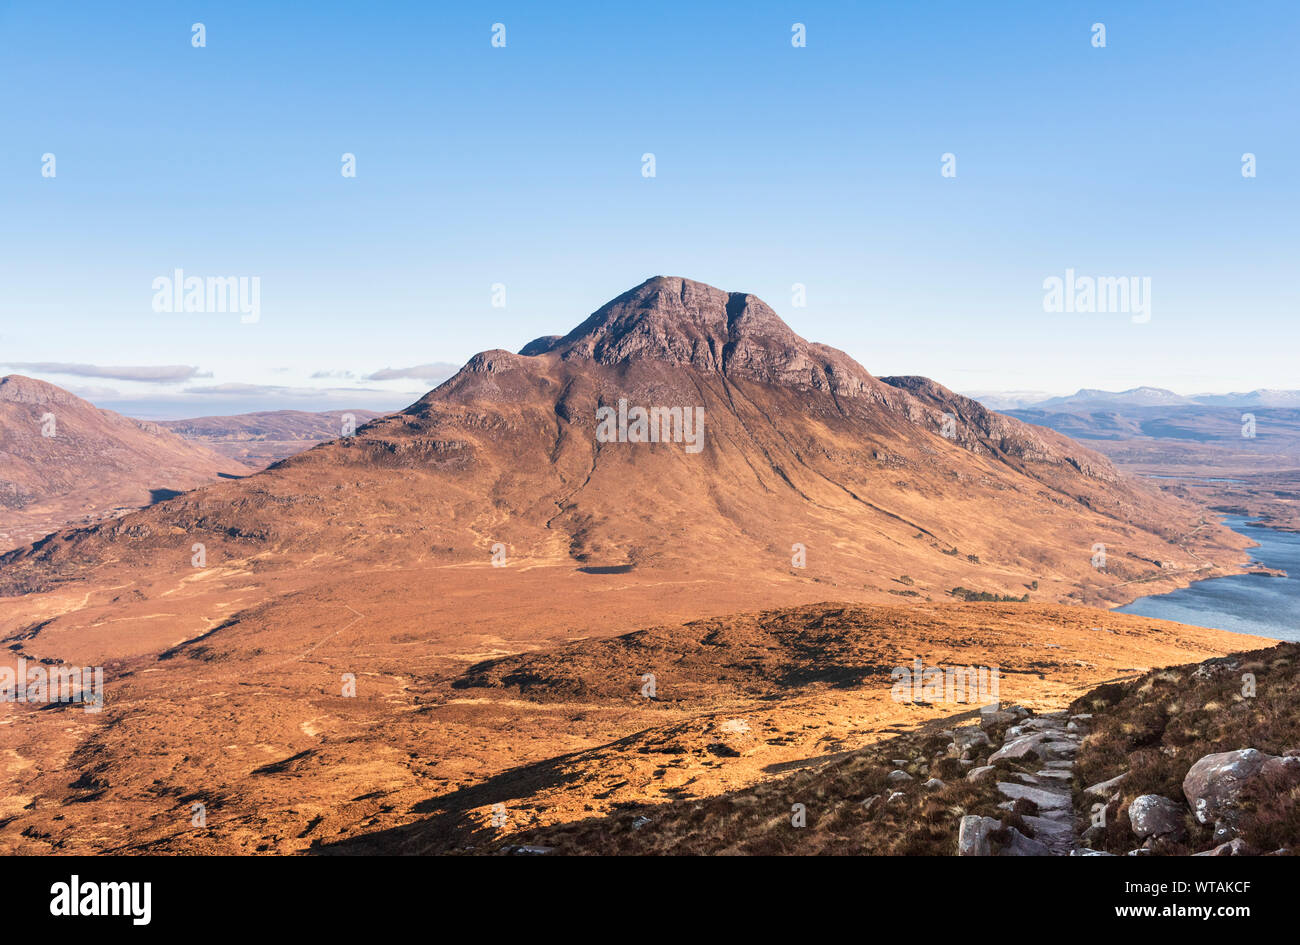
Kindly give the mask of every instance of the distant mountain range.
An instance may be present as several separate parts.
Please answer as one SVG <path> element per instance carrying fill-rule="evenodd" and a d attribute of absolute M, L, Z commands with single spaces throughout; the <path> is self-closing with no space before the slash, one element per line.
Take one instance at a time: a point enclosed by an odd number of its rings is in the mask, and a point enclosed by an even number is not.
<path fill-rule="evenodd" d="M 1068 410 L 1128 407 L 1198 406 L 1300 408 L 1300 390 L 1258 389 L 1248 392 L 1184 395 L 1162 388 L 1143 386 L 1116 392 L 1086 388 L 1066 396 L 1046 396 L 1042 392 L 1024 391 L 973 391 L 967 395 L 994 410 Z"/>
<path fill-rule="evenodd" d="M 157 425 L 253 468 L 258 469 L 311 447 L 318 443 L 344 435 L 381 415 L 377 411 L 357 409 L 348 411 L 337 410 L 318 412 L 283 410 L 166 421 L 158 421 Z"/>

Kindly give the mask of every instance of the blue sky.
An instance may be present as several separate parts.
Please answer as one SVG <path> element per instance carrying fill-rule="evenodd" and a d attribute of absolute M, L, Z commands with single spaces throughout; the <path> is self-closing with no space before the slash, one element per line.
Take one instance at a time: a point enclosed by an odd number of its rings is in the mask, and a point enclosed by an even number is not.
<path fill-rule="evenodd" d="M 536 4 L 189 4 L 0 3 L 0 373 L 31 373 L 141 416 L 183 416 L 284 406 L 399 408 L 431 386 L 433 367 L 571 328 L 605 301 L 654 274 L 682 275 L 764 297 L 802 336 L 847 350 L 874 374 L 924 373 L 957 390 L 1167 387 L 1183 393 L 1300 386 L 1297 265 L 1300 3 L 768 3 L 660 4 L 569 4 L 565 16 Z M 192 275 L 260 278 L 260 320 L 246 325 L 235 314 L 155 312 L 152 281 L 179 268 Z M 1045 313 L 1043 281 L 1070 268 L 1083 275 L 1151 278 L 1151 321 L 1119 313 Z M 1256 154 L 1257 178 L 1242 178 L 1242 153 Z M 942 154 L 956 155 L 956 178 L 940 176 Z M 807 47 L 791 46 L 793 23 L 806 24 Z M 343 153 L 356 154 L 356 178 L 340 174 Z M 206 48 L 190 45 L 194 22 L 206 25 Z M 807 307 L 792 307 L 792 284 L 806 285 Z M 495 22 L 506 24 L 506 48 L 490 45 Z M 1106 48 L 1091 45 L 1094 22 L 1106 24 Z M 641 176 L 644 152 L 656 154 L 656 177 Z M 492 284 L 506 285 L 506 307 L 492 307 Z M 155 381 L 135 368 L 183 368 Z M 43 154 L 55 154 L 56 177 L 41 177 Z M 375 381 L 380 371 L 417 375 Z"/>

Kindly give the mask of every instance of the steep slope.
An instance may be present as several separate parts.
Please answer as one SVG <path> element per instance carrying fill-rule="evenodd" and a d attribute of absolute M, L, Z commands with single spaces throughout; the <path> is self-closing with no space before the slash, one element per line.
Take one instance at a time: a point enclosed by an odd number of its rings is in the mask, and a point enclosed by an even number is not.
<path fill-rule="evenodd" d="M 134 420 L 100 409 L 52 384 L 17 375 L 0 378 L 0 550 L 21 545 L 68 525 L 89 522 L 146 505 L 224 476 L 245 475 L 250 469 L 196 444 L 189 443 L 155 424 Z"/>

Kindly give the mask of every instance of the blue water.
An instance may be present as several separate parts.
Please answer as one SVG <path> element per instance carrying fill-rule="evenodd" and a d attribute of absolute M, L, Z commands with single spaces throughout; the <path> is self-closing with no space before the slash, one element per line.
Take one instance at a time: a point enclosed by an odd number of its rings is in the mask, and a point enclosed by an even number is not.
<path fill-rule="evenodd" d="M 1173 480 L 1190 481 L 1208 483 L 1244 483 L 1246 480 L 1235 478 L 1211 477 L 1183 476 L 1149 474 L 1144 477 L 1147 478 L 1161 480 Z"/>
<path fill-rule="evenodd" d="M 1287 578 L 1252 575 L 1237 575 L 1203 580 L 1169 593 L 1141 598 L 1115 611 L 1286 640 L 1300 640 L 1300 535 L 1266 528 L 1241 517 L 1226 517 L 1225 524 L 1259 544 L 1248 551 L 1254 561 L 1287 571 Z"/>

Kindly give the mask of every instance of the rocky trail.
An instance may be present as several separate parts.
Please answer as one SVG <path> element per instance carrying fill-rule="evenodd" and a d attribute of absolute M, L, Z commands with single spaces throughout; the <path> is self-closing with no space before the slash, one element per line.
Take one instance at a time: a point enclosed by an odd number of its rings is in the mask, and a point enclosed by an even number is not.
<path fill-rule="evenodd" d="M 1018 813 L 1033 832 L 1032 838 L 1011 826 L 1004 828 L 1010 836 L 1002 835 L 1003 824 L 994 818 L 970 815 L 962 819 L 958 840 L 958 855 L 993 855 L 993 835 L 997 833 L 1002 842 L 998 855 L 1089 855 L 1092 851 L 1079 848 L 1074 819 L 1072 787 L 1074 759 L 1089 717 L 1061 712 L 1023 718 L 1005 730 L 1003 745 L 989 756 L 987 765 L 974 768 L 966 775 L 971 782 L 1004 777 L 996 782 L 997 792 L 1006 799 L 997 806 Z M 1007 716 L 1019 717 L 1027 711 L 1015 706 L 984 713 L 983 726 Z M 1041 765 L 1035 770 L 1002 770 L 997 766 L 1000 761 Z"/>

